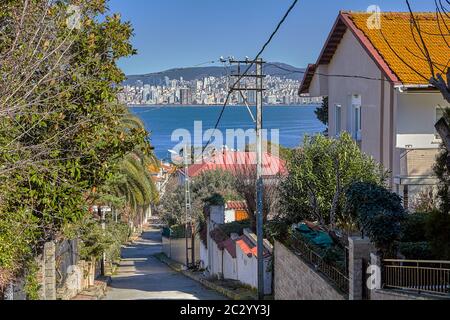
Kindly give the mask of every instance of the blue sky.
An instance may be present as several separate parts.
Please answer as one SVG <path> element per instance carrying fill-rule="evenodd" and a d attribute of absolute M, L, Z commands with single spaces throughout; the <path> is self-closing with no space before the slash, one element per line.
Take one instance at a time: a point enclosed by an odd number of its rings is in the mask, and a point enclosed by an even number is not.
<path fill-rule="evenodd" d="M 123 19 L 131 22 L 135 30 L 133 44 L 138 51 L 138 55 L 119 61 L 126 74 L 138 74 L 161 71 L 171 68 L 192 66 L 208 61 L 216 60 L 221 56 L 250 57 L 254 56 L 270 34 L 293 0 L 125 0 L 110 0 L 109 6 L 112 12 L 120 12 Z M 284 62 L 299 67 L 315 61 L 340 9 L 365 11 L 369 5 L 379 5 L 382 11 L 407 11 L 405 0 L 301 0 L 262 57 L 268 61 Z M 434 11 L 434 0 L 411 0 L 414 11 Z"/>

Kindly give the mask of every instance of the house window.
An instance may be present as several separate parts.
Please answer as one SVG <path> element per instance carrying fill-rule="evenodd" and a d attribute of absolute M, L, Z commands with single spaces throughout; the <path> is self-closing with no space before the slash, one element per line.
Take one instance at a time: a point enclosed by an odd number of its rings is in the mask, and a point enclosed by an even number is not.
<path fill-rule="evenodd" d="M 435 110 L 435 125 L 443 116 L 444 118 L 444 109 L 442 107 L 438 106 L 437 106 Z M 435 129 L 435 138 L 439 140 L 441 139 L 441 138 L 437 131 Z"/>
<path fill-rule="evenodd" d="M 354 137 L 357 141 L 361 140 L 361 106 L 359 105 L 355 105 L 353 106 L 354 114 Z"/>
<path fill-rule="evenodd" d="M 339 136 L 342 129 L 341 126 L 342 121 L 341 110 L 341 105 L 335 105 L 335 126 L 336 124 L 335 135 L 338 136 Z"/>
<path fill-rule="evenodd" d="M 353 137 L 356 141 L 360 141 L 361 139 L 362 122 L 361 109 L 361 96 L 359 95 L 353 95 L 352 98 L 351 106 L 353 114 L 353 127 L 352 129 Z"/>

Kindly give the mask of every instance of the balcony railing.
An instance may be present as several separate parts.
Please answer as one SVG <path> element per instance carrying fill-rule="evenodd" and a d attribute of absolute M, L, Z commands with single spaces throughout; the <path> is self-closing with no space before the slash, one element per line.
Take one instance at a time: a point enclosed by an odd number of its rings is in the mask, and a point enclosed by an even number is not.
<path fill-rule="evenodd" d="M 324 260 L 321 255 L 316 252 L 299 236 L 293 236 L 293 240 L 292 247 L 296 252 L 295 253 L 301 257 L 315 269 L 325 276 L 329 280 L 343 292 L 347 294 L 349 290 L 349 283 L 348 270 L 343 270 L 343 269 L 326 262 Z"/>
<path fill-rule="evenodd" d="M 383 280 L 384 288 L 402 289 L 403 290 L 414 291 L 420 293 L 428 293 L 442 295 L 450 295 L 450 261 L 430 261 L 408 260 L 398 260 L 388 259 L 383 261 Z"/>

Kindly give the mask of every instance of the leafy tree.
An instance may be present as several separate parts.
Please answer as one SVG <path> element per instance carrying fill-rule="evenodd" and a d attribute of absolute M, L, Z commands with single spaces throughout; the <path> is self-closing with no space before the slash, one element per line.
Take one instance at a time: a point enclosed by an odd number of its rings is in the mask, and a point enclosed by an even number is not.
<path fill-rule="evenodd" d="M 437 195 L 439 199 L 439 210 L 443 213 L 450 214 L 450 174 L 448 165 L 447 165 L 449 157 L 449 152 L 445 147 L 445 145 L 441 145 L 441 150 L 436 160 L 436 163 L 434 167 L 434 171 L 438 179 L 438 193 Z M 443 109 L 444 113 L 444 118 L 448 124 L 450 121 L 450 109 Z"/>
<path fill-rule="evenodd" d="M 135 213 L 135 217 L 126 217 L 132 221 L 136 217 L 136 213 L 142 213 L 149 205 L 158 201 L 158 193 L 149 167 L 159 167 L 158 161 L 154 155 L 150 144 L 147 142 L 138 146 L 132 151 L 127 154 L 117 165 L 117 169 L 116 174 L 101 187 L 95 195 L 95 201 L 101 204 L 119 208 L 123 205 L 128 207 Z M 146 133 L 144 125 L 140 119 L 128 113 L 120 121 L 124 131 L 132 131 L 138 134 L 143 132 Z"/>
<path fill-rule="evenodd" d="M 437 196 L 439 200 L 438 203 L 438 209 L 431 212 L 430 218 L 427 224 L 427 238 L 430 243 L 433 253 L 438 257 L 445 259 L 450 259 L 450 254 L 449 250 L 450 246 L 450 195 L 450 168 L 448 165 L 448 161 L 450 154 L 443 143 L 434 168 L 434 172 L 438 178 L 438 191 Z M 450 123 L 450 108 L 444 108 L 444 118 L 447 123 Z M 447 137 L 443 137 L 444 140 Z"/>
<path fill-rule="evenodd" d="M 251 227 L 256 232 L 257 222 L 257 218 L 256 214 L 257 206 L 256 190 L 257 186 L 257 177 L 256 166 L 251 166 L 253 167 L 240 170 L 238 170 L 234 176 L 234 188 L 241 198 L 245 200 L 248 209 L 248 213 L 250 217 Z M 264 224 L 278 213 L 280 202 L 279 191 L 280 180 L 282 179 L 281 175 L 276 175 L 272 177 L 264 177 L 263 182 L 263 204 L 262 202 L 263 220 Z"/>
<path fill-rule="evenodd" d="M 316 115 L 318 120 L 321 121 L 324 125 L 328 126 L 329 122 L 329 99 L 328 97 L 324 97 L 323 101 L 321 106 L 316 109 L 315 112 Z"/>
<path fill-rule="evenodd" d="M 430 243 L 431 249 L 435 257 L 442 260 L 450 260 L 450 214 L 436 210 L 432 212 L 427 222 L 426 229 L 426 237 L 429 243 Z"/>
<path fill-rule="evenodd" d="M 406 217 L 406 213 L 402 205 L 402 200 L 398 195 L 375 183 L 358 182 L 351 185 L 346 192 L 346 207 L 347 215 L 355 217 L 359 227 L 363 234 L 367 234 L 371 240 L 384 255 L 390 255 L 395 257 L 395 249 L 396 241 L 400 240 L 402 228 L 401 223 Z"/>
<path fill-rule="evenodd" d="M 273 154 L 273 150 L 278 150 L 278 155 L 281 159 L 285 160 L 289 160 L 292 154 L 293 150 L 292 148 L 288 148 L 274 143 L 270 141 L 263 141 L 263 152 L 266 152 L 270 154 Z M 256 152 L 256 144 L 247 144 L 245 147 L 245 152 Z"/>
<path fill-rule="evenodd" d="M 0 268 L 3 274 L 17 274 L 26 264 L 26 260 L 38 252 L 45 241 L 57 238 L 63 225 L 77 222 L 88 213 L 87 207 L 99 199 L 92 191 L 102 187 L 117 175 L 123 158 L 138 147 L 148 145 L 146 130 L 125 129 L 121 121 L 128 113 L 126 107 L 117 103 L 118 84 L 124 80 L 125 76 L 116 64 L 119 58 L 135 54 L 130 42 L 132 29 L 129 23 L 122 22 L 120 16 L 108 14 L 106 1 L 91 1 L 87 0 L 61 1 L 36 0 L 32 1 L 8 0 L 0 2 L 0 127 L 0 230 L 18 230 L 14 237 L 7 232 L 0 237 Z M 67 23 L 67 9 L 69 4 L 76 4 L 81 10 L 81 29 L 73 29 Z"/>
<path fill-rule="evenodd" d="M 226 201 L 239 198 L 238 197 L 234 188 L 234 178 L 231 173 L 221 170 L 207 171 L 192 179 L 191 184 L 191 195 L 193 220 L 199 222 L 204 221 L 203 211 L 205 203 L 214 195 L 221 195 Z M 159 209 L 160 215 L 164 222 L 171 225 L 184 223 L 185 218 L 185 198 L 184 185 L 180 184 L 178 179 L 174 177 L 166 189 L 166 193 L 161 200 L 161 204 Z"/>
<path fill-rule="evenodd" d="M 369 182 L 379 185 L 383 185 L 386 175 L 381 166 L 372 158 L 362 153 L 349 134 L 345 133 L 338 139 L 327 138 L 322 136 L 306 137 L 303 149 L 295 150 L 291 159 L 288 164 L 289 175 L 281 184 L 281 196 L 282 212 L 278 218 L 286 221 L 288 225 L 307 219 L 317 221 L 323 226 L 332 229 L 338 226 L 346 228 L 353 228 L 355 223 L 354 217 L 348 216 L 343 209 L 345 201 L 345 192 L 354 182 Z"/>

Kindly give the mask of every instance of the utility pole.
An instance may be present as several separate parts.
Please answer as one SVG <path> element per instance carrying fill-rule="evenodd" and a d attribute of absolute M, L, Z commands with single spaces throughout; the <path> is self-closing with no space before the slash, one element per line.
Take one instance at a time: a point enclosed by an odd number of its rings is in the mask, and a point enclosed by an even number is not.
<path fill-rule="evenodd" d="M 263 87 L 262 68 L 262 59 L 258 59 L 256 66 L 256 76 L 257 74 L 256 83 L 257 88 L 256 97 L 257 108 L 256 121 L 257 119 L 256 128 L 257 160 L 257 191 L 256 189 L 257 197 L 257 244 L 258 266 L 258 296 L 260 300 L 264 300 L 264 268 L 263 225 L 263 189 L 262 166 L 262 123 L 263 119 L 262 115 L 263 97 Z"/>
<path fill-rule="evenodd" d="M 186 143 L 184 150 L 185 179 L 185 228 L 186 262 L 186 267 L 189 268 L 189 251 L 191 251 L 191 255 L 192 263 L 193 265 L 195 262 L 195 257 L 194 246 L 195 236 L 193 230 L 191 221 L 192 219 L 192 213 L 191 200 L 190 187 L 189 164 L 189 159 L 190 153 L 188 150 L 189 147 Z M 189 247 L 189 239 L 188 241 L 189 230 L 191 233 L 191 247 Z"/>
<path fill-rule="evenodd" d="M 234 88 L 231 88 L 231 91 L 239 91 L 253 119 L 255 119 L 251 113 L 251 111 L 248 107 L 247 99 L 243 97 L 242 91 L 256 91 L 256 156 L 257 162 L 256 191 L 256 203 L 257 241 L 257 264 L 258 286 L 258 298 L 263 301 L 264 297 L 264 245 L 263 240 L 264 236 L 263 231 L 263 177 L 262 173 L 263 143 L 262 139 L 263 117 L 263 90 L 264 92 L 263 81 L 264 77 L 262 67 L 265 62 L 260 58 L 253 61 L 248 60 L 242 61 L 229 60 L 230 64 L 238 64 L 238 73 L 240 73 L 240 64 L 252 64 L 256 66 L 256 74 L 253 75 L 243 74 L 232 75 L 239 79 L 250 78 L 255 78 L 255 88 L 241 87 L 239 80 L 236 84 Z"/>

